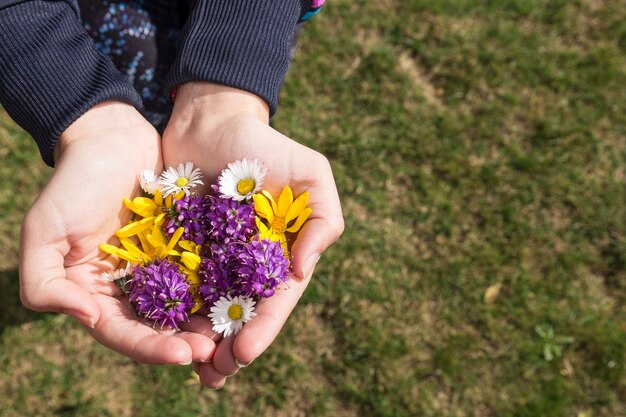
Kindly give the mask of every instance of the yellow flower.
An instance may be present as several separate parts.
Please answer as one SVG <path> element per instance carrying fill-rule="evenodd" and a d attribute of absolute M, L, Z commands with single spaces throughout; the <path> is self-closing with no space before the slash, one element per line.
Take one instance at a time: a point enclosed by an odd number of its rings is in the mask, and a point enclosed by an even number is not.
<path fill-rule="evenodd" d="M 199 245 L 192 241 L 186 240 L 180 240 L 178 243 L 181 248 L 186 251 L 191 252 L 197 255 L 200 255 L 200 250 L 201 252 L 202 245 Z"/>
<path fill-rule="evenodd" d="M 194 305 L 191 310 L 191 313 L 194 313 L 200 309 L 203 304 L 203 300 L 199 292 L 199 288 L 201 284 L 201 280 L 199 276 L 199 271 L 201 262 L 201 258 L 195 251 L 196 248 L 200 248 L 201 246 L 189 241 L 180 241 L 179 245 L 185 249 L 191 247 L 192 251 L 185 250 L 181 254 L 181 268 L 187 277 L 186 280 L 190 286 L 189 290 L 193 296 L 194 301 Z"/>
<path fill-rule="evenodd" d="M 285 232 L 294 233 L 298 231 L 310 215 L 312 210 L 307 207 L 309 196 L 309 192 L 304 192 L 294 200 L 293 193 L 289 186 L 285 186 L 280 195 L 277 203 L 268 191 L 263 190 L 261 194 L 255 194 L 253 197 L 255 205 L 255 210 L 258 216 L 256 222 L 259 229 L 259 239 L 268 239 L 281 242 L 281 246 L 286 250 L 287 243 Z"/>
<path fill-rule="evenodd" d="M 160 190 L 156 189 L 154 198 L 141 197 L 137 197 L 132 200 L 124 198 L 123 202 L 130 210 L 142 218 L 131 222 L 116 232 L 116 235 L 120 238 L 133 236 L 151 228 L 155 225 L 160 225 L 164 220 L 165 215 L 164 211 L 172 208 L 172 195 L 164 199 Z"/>
<path fill-rule="evenodd" d="M 128 237 L 118 237 L 124 249 L 112 245 L 106 244 L 100 245 L 100 249 L 110 254 L 133 264 L 140 264 L 147 263 L 155 259 L 161 259 L 170 256 L 181 257 L 181 252 L 175 249 L 175 247 L 184 231 L 183 227 L 179 227 L 168 242 L 161 232 L 159 225 L 155 224 L 150 231 L 144 230 L 136 235 L 140 242 L 141 248 Z"/>

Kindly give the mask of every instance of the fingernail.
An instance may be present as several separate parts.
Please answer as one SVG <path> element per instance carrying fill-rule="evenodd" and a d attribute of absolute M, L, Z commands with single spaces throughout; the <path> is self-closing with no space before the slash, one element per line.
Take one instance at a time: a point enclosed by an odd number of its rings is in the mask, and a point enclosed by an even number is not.
<path fill-rule="evenodd" d="M 224 387 L 226 383 L 226 378 L 223 383 L 220 386 L 215 388 L 215 390 L 220 390 Z"/>
<path fill-rule="evenodd" d="M 243 363 L 236 359 L 235 360 L 236 364 L 239 368 L 243 368 L 248 366 L 254 361 L 251 361 L 247 363 Z"/>
<path fill-rule="evenodd" d="M 68 315 L 74 318 L 82 324 L 93 329 L 95 326 L 95 322 L 94 318 L 80 311 L 71 309 L 68 309 L 63 311 L 63 313 Z"/>
<path fill-rule="evenodd" d="M 189 365 L 192 363 L 192 359 L 190 359 L 183 361 L 179 362 L 179 364 L 184 366 Z"/>
<path fill-rule="evenodd" d="M 316 265 L 320 258 L 321 254 L 316 252 L 309 256 L 309 257 L 305 262 L 302 269 L 302 276 L 304 279 L 308 279 L 312 274 Z"/>

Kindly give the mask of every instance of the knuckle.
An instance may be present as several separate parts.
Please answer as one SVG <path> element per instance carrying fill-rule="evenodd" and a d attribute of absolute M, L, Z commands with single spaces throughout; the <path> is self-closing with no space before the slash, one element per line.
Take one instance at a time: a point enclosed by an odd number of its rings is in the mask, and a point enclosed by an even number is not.
<path fill-rule="evenodd" d="M 342 235 L 345 230 L 345 222 L 342 216 L 336 218 L 331 221 L 331 230 L 333 231 L 335 239 L 337 239 Z"/>
<path fill-rule="evenodd" d="M 38 301 L 38 299 L 32 291 L 30 291 L 23 287 L 20 287 L 20 300 L 23 305 L 27 308 L 31 310 L 38 311 L 40 308 L 40 304 Z"/>
<path fill-rule="evenodd" d="M 317 153 L 318 162 L 319 166 L 323 167 L 326 171 L 330 172 L 332 171 L 330 162 L 327 157 L 320 153 Z"/>

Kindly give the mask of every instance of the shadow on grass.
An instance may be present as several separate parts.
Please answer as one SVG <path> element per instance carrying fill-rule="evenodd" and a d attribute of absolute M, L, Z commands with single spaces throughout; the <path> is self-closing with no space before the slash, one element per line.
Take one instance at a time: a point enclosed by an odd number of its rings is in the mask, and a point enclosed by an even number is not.
<path fill-rule="evenodd" d="M 19 324 L 41 318 L 41 314 L 27 309 L 21 304 L 19 296 L 19 275 L 17 269 L 6 270 L 0 271 L 0 336 L 7 327 L 19 325 Z"/>

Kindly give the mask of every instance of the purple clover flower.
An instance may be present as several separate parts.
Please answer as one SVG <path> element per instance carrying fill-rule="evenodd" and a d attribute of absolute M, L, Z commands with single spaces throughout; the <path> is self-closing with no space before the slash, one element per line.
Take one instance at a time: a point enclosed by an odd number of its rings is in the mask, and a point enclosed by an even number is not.
<path fill-rule="evenodd" d="M 177 265 L 167 260 L 157 260 L 150 264 L 142 266 L 135 266 L 132 279 L 128 281 L 127 285 L 129 293 L 129 299 L 136 309 L 138 314 L 153 321 L 162 327 L 168 326 L 178 330 L 179 323 L 188 321 L 188 315 L 194 305 L 193 297 L 189 290 L 191 286 L 186 282 L 186 278 Z"/>
<path fill-rule="evenodd" d="M 207 223 L 206 214 L 209 208 L 205 203 L 205 199 L 201 197 L 184 196 L 182 199 L 174 201 L 171 209 L 166 212 L 167 219 L 163 228 L 165 234 L 169 239 L 180 226 L 184 227 L 184 231 L 181 237 L 182 240 L 189 240 L 201 245 L 205 243 L 207 238 Z"/>
<path fill-rule="evenodd" d="M 208 238 L 214 242 L 223 243 L 228 243 L 232 241 L 248 242 L 257 232 L 255 220 L 255 213 L 253 204 L 243 201 L 239 202 L 228 198 L 221 198 L 209 195 L 206 198 L 205 202 L 208 207 L 206 217 L 208 221 Z M 215 192 L 216 186 L 213 186 Z"/>
<path fill-rule="evenodd" d="M 248 289 L 250 295 L 262 297 L 271 297 L 280 283 L 287 281 L 290 263 L 288 259 L 285 258 L 284 251 L 278 241 L 271 241 L 267 239 L 257 241 L 251 241 L 243 247 L 241 252 L 238 256 L 239 260 L 239 266 L 237 271 L 241 278 L 244 287 Z"/>
<path fill-rule="evenodd" d="M 199 274 L 202 280 L 199 291 L 208 305 L 212 305 L 222 297 L 231 296 L 262 297 L 266 298 L 272 296 L 279 285 L 287 280 L 289 269 L 289 261 L 285 257 L 279 242 L 274 242 L 266 239 L 261 241 L 241 242 L 233 242 L 226 244 L 212 244 L 203 254 Z"/>
<path fill-rule="evenodd" d="M 241 286 L 236 272 L 238 264 L 237 254 L 240 249 L 241 243 L 230 243 L 224 244 L 213 244 L 204 248 L 199 273 L 202 283 L 199 288 L 200 295 L 204 298 L 208 305 L 212 305 L 221 297 L 241 295 Z"/>

